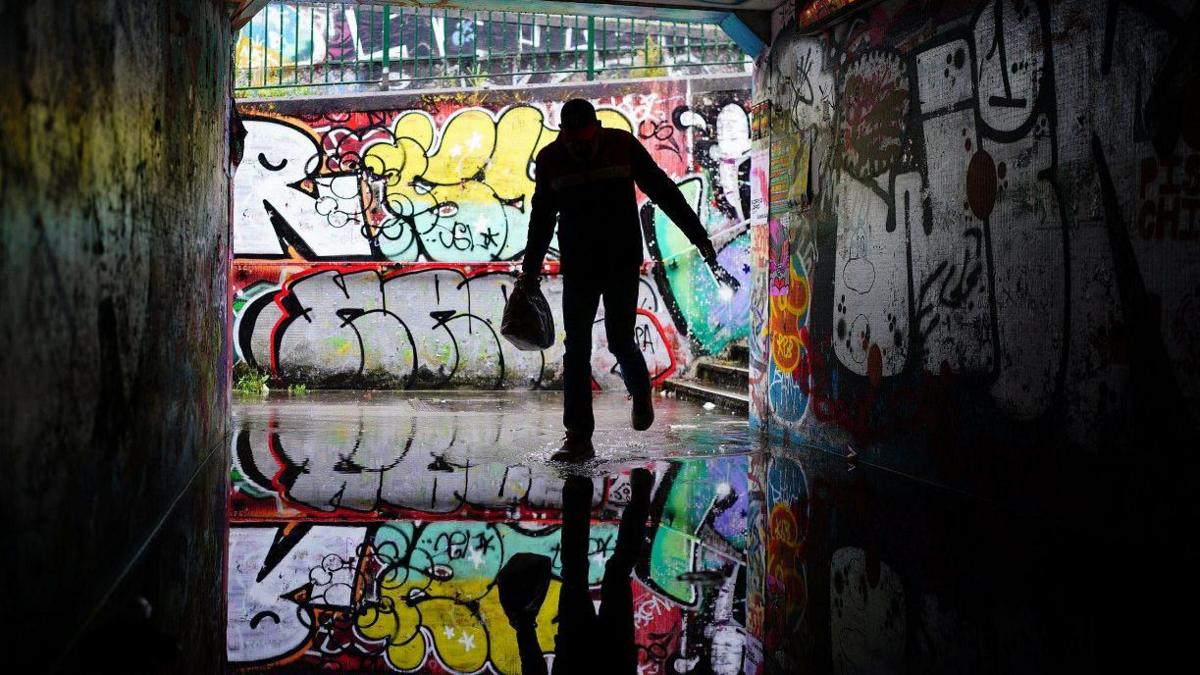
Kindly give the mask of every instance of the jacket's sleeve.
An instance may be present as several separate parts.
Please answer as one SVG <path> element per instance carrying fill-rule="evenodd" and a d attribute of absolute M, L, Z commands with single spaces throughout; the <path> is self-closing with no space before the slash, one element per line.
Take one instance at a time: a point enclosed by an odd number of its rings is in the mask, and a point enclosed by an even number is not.
<path fill-rule="evenodd" d="M 539 274 L 554 233 L 559 209 L 553 189 L 550 185 L 549 168 L 539 161 L 535 165 L 536 177 L 534 194 L 532 199 L 527 241 L 522 268 L 524 275 L 533 277 Z M 537 160 L 541 159 L 541 153 Z"/>
<path fill-rule="evenodd" d="M 693 245 L 698 247 L 709 242 L 708 234 L 696 213 L 688 203 L 676 184 L 657 164 L 637 139 L 631 135 L 631 170 L 634 180 L 644 193 L 675 223 Z"/>

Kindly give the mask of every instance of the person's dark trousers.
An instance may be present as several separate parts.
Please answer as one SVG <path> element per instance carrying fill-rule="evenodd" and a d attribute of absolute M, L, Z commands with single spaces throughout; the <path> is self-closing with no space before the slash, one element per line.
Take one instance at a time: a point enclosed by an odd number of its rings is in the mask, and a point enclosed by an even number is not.
<path fill-rule="evenodd" d="M 564 486 L 560 554 L 561 585 L 558 612 L 558 627 L 553 675 L 634 675 L 637 671 L 637 647 L 635 643 L 633 598 L 630 577 L 641 552 L 645 536 L 653 476 L 644 469 L 635 469 L 631 478 L 631 499 L 622 516 L 613 553 L 607 563 L 602 580 L 598 613 L 593 604 L 588 586 L 590 513 L 593 484 L 589 477 L 569 476 Z"/>
<path fill-rule="evenodd" d="M 616 359 L 627 391 L 634 397 L 649 395 L 650 379 L 644 358 L 635 340 L 635 331 L 640 280 L 638 270 L 634 268 L 600 272 L 572 271 L 563 275 L 563 317 L 565 334 L 564 375 L 564 425 L 569 435 L 589 438 L 594 430 L 591 393 L 591 354 L 592 332 L 599 303 L 603 298 L 605 328 L 609 350 Z"/>
<path fill-rule="evenodd" d="M 559 596 L 555 657 L 552 671 L 554 675 L 585 675 L 598 671 L 597 660 L 600 656 L 597 632 L 598 624 L 588 584 L 589 569 L 588 550 L 593 483 L 589 477 L 570 476 L 564 485 L 561 535 L 559 556 L 561 584 Z"/>

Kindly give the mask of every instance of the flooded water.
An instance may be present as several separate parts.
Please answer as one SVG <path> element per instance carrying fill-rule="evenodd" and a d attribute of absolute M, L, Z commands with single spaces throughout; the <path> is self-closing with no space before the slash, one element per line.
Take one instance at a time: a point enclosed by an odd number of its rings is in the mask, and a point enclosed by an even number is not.
<path fill-rule="evenodd" d="M 629 431 L 627 400 L 611 394 L 597 398 L 597 459 L 574 467 L 548 461 L 560 441 L 560 397 L 553 393 L 406 396 L 350 393 L 242 400 L 235 408 L 228 574 L 228 659 L 235 670 L 464 673 L 747 673 L 1034 672 L 1101 662 L 1108 637 L 1128 637 L 1131 629 L 1109 618 L 1139 616 L 1143 595 L 1112 592 L 1111 566 L 1126 558 L 1103 539 L 841 457 L 799 448 L 758 447 L 744 419 L 669 399 L 658 399 L 658 422 L 646 434 Z"/>
<path fill-rule="evenodd" d="M 535 614 L 536 657 L 546 665 L 606 646 L 589 639 L 572 647 L 569 631 L 630 637 L 624 650 L 640 672 L 742 672 L 762 660 L 746 614 L 750 503 L 750 434 L 745 419 L 670 399 L 658 399 L 656 426 L 645 434 L 629 431 L 628 402 L 621 396 L 597 397 L 596 459 L 581 465 L 557 465 L 547 460 L 561 440 L 561 397 L 555 393 L 407 396 L 357 393 L 240 401 L 234 409 L 235 436 L 228 586 L 228 656 L 235 667 L 307 670 L 523 673 L 517 630 L 502 606 L 499 575 L 513 561 L 546 559 L 545 592 Z M 582 619 L 564 622 L 570 598 L 586 594 Z M 630 522 L 621 547 L 617 535 L 632 501 L 642 524 Z M 564 522 L 585 533 L 573 546 L 563 544 Z M 537 584 L 527 574 L 516 585 Z M 620 548 L 623 562 L 610 564 Z"/>

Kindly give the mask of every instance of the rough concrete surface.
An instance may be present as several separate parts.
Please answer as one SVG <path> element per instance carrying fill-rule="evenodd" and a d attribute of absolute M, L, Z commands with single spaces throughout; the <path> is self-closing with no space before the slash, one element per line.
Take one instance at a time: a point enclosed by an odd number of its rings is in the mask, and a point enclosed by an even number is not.
<path fill-rule="evenodd" d="M 3 575 L 9 581 L 3 611 L 8 639 L 34 671 L 210 672 L 219 667 L 224 449 L 228 410 L 227 339 L 228 189 L 226 128 L 229 115 L 229 30 L 223 4 L 215 0 L 72 2 L 0 2 L 0 265 L 5 279 L 0 298 L 0 382 L 5 383 L 0 409 L 7 487 L 0 499 Z M 141 593 L 169 647 L 159 659 L 147 652 L 122 650 L 95 635 L 123 624 L 119 641 L 137 639 L 138 614 L 113 609 L 142 603 L 129 593 Z M 158 580 L 135 580 L 151 555 Z"/>

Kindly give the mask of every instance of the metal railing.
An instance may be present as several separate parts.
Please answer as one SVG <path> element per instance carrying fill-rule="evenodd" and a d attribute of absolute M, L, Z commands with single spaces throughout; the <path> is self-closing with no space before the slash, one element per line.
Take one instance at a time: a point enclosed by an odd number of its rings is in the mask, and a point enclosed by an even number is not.
<path fill-rule="evenodd" d="M 342 91 L 381 88 L 423 89 L 441 87 L 473 88 L 591 80 L 749 72 L 750 60 L 718 26 L 710 24 L 575 15 L 434 9 L 351 2 L 271 2 L 239 31 L 236 42 L 236 92 L 240 97 L 316 92 L 332 88 Z"/>

